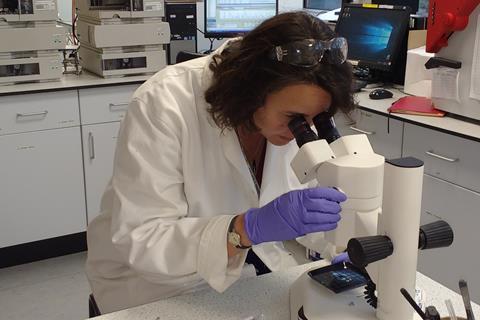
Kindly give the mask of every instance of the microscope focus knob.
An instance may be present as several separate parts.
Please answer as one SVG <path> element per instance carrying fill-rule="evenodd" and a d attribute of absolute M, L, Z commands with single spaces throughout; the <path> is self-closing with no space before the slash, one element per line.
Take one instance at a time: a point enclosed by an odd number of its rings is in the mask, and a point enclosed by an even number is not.
<path fill-rule="evenodd" d="M 420 227 L 419 241 L 418 248 L 422 250 L 435 248 L 446 247 L 450 246 L 453 243 L 454 237 L 453 231 L 450 225 L 446 221 L 441 220 L 431 223 L 427 224 Z"/>
<path fill-rule="evenodd" d="M 350 239 L 347 246 L 348 254 L 350 259 L 355 266 L 360 267 L 366 267 L 370 263 L 381 260 L 389 256 L 393 253 L 393 244 L 389 237 L 385 236 L 377 235 L 378 236 L 373 236 L 354 238 Z"/>

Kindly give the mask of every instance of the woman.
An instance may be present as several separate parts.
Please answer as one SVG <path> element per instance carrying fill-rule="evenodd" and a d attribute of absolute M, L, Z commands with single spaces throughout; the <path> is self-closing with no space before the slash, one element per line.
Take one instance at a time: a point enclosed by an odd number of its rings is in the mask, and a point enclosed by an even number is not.
<path fill-rule="evenodd" d="M 333 115 L 338 109 L 348 113 L 353 107 L 350 66 L 345 61 L 346 45 L 322 22 L 304 12 L 281 14 L 264 22 L 242 39 L 233 39 L 211 55 L 165 68 L 142 85 L 134 95 L 120 131 L 115 157 L 113 177 L 102 199 L 102 214 L 88 226 L 88 247 L 87 274 L 95 297 L 102 313 L 109 312 L 192 291 L 208 285 L 221 292 L 246 273 L 245 260 L 251 246 L 263 263 L 272 271 L 294 263 L 279 241 L 293 239 L 308 233 L 335 229 L 339 219 L 340 203 L 346 199 L 344 194 L 330 188 L 307 188 L 299 183 L 289 165 L 298 148 L 287 125 L 293 117 L 302 116 L 310 122 L 315 115 L 327 111 Z"/>

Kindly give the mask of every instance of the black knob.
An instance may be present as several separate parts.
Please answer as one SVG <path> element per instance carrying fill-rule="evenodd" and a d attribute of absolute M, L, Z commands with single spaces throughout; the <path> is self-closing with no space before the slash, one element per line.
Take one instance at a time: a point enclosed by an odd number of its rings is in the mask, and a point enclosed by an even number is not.
<path fill-rule="evenodd" d="M 389 237 L 385 236 L 377 235 L 378 236 L 361 237 L 357 238 L 353 238 L 349 240 L 347 247 L 349 257 L 353 264 L 358 267 L 366 267 L 370 263 L 381 260 L 389 256 L 393 253 L 393 244 Z"/>
<path fill-rule="evenodd" d="M 425 311 L 425 313 L 426 319 L 431 320 L 440 320 L 440 316 L 435 306 L 428 306 Z"/>
<path fill-rule="evenodd" d="M 435 222 L 424 225 L 420 227 L 419 240 L 418 248 L 422 250 L 435 248 L 446 247 L 450 246 L 453 243 L 454 237 L 453 231 L 450 225 L 446 221 L 440 220 Z"/>
<path fill-rule="evenodd" d="M 327 112 L 322 112 L 313 118 L 313 122 L 317 131 L 319 139 L 325 139 L 329 144 L 341 137 L 336 127 L 333 117 Z"/>
<path fill-rule="evenodd" d="M 303 116 L 299 116 L 292 119 L 288 124 L 290 130 L 294 136 L 296 140 L 298 147 L 302 147 L 306 143 L 318 140 L 316 133 L 310 128 L 310 126 Z"/>

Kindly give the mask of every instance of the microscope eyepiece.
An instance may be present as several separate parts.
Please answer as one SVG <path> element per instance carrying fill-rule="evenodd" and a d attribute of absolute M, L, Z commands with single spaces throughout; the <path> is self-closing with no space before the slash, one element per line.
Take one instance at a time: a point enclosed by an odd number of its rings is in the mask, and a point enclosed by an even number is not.
<path fill-rule="evenodd" d="M 295 138 L 298 146 L 301 147 L 306 143 L 318 140 L 318 138 L 314 131 L 310 127 L 308 123 L 304 117 L 299 116 L 292 119 L 288 124 L 288 126 Z"/>
<path fill-rule="evenodd" d="M 319 139 L 325 139 L 329 144 L 341 137 L 337 129 L 333 118 L 329 112 L 323 112 L 313 117 L 313 122 L 318 134 Z"/>

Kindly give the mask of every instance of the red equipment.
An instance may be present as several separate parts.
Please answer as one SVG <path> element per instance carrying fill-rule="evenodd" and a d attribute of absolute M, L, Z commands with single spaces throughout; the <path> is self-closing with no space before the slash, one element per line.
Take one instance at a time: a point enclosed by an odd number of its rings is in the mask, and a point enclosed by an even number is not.
<path fill-rule="evenodd" d="M 429 5 L 428 26 L 426 46 L 426 52 L 436 53 L 443 47 L 448 46 L 448 39 L 454 31 L 462 31 L 468 24 L 469 16 L 474 9 L 480 4 L 480 0 L 430 0 Z"/>

